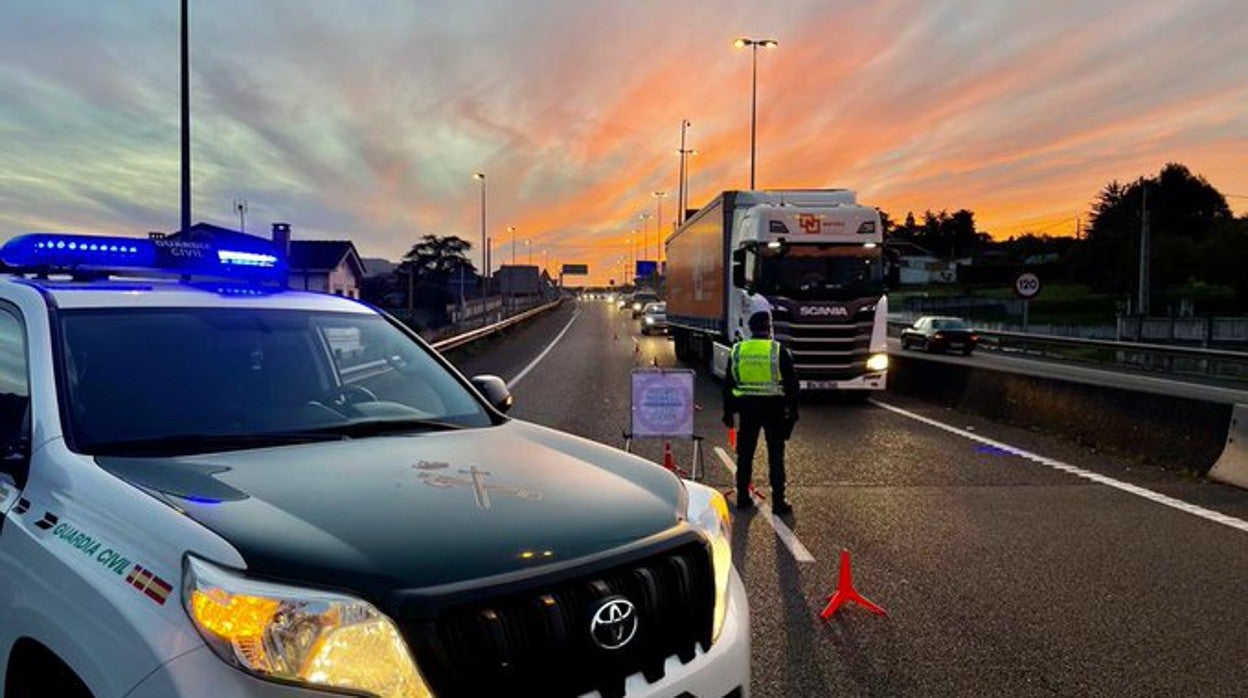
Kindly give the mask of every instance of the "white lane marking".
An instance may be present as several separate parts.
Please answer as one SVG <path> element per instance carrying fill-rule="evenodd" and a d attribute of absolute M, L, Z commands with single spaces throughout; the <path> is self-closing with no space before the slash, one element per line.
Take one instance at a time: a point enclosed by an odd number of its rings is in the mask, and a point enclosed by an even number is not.
<path fill-rule="evenodd" d="M 507 383 L 507 387 L 511 389 L 542 361 L 570 329 L 572 325 L 582 312 L 578 309 L 563 328 L 552 340 L 539 355 L 535 358 L 511 379 Z"/>
<path fill-rule="evenodd" d="M 1101 484 L 1135 495 L 1156 503 L 1206 519 L 1248 533 L 1248 522 L 1234 517 L 1141 487 L 1050 458 L 1033 453 L 938 421 L 873 399 L 871 403 L 884 409 L 974 441 L 995 447 L 1016 456 Z"/>
<path fill-rule="evenodd" d="M 753 494 L 752 497 L 767 521 L 773 528 L 777 536 L 798 562 L 815 562 L 815 558 L 788 527 L 782 519 L 772 513 L 769 502 Z M 714 450 L 726 468 L 735 476 L 736 468 L 731 458 L 722 447 L 716 446 Z"/>

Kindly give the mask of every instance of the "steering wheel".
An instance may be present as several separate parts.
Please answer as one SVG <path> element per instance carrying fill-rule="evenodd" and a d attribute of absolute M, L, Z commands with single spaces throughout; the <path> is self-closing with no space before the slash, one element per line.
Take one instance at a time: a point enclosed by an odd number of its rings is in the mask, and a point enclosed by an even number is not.
<path fill-rule="evenodd" d="M 376 394 L 367 388 L 357 385 L 343 385 L 329 391 L 316 401 L 337 410 L 349 408 L 357 403 L 378 401 Z"/>

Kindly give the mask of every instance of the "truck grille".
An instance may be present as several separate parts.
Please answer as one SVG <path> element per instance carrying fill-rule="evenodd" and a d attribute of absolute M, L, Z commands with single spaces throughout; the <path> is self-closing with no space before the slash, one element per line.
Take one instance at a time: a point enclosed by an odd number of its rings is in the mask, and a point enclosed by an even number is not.
<path fill-rule="evenodd" d="M 404 634 L 435 694 L 441 697 L 500 695 L 539 696 L 579 696 L 596 690 L 605 698 L 623 697 L 626 678 L 639 672 L 652 683 L 664 677 L 666 660 L 675 655 L 684 664 L 695 658 L 699 646 L 709 650 L 715 593 L 709 546 L 699 538 L 672 549 L 626 564 L 546 584 L 527 584 L 525 589 L 441 609 L 434 619 L 404 623 Z M 591 620 L 605 598 L 624 596 L 635 606 L 638 622 L 635 637 L 619 650 L 603 649 L 591 635 Z"/>
<path fill-rule="evenodd" d="M 865 364 L 868 357 L 874 317 L 874 312 L 861 310 L 843 320 L 815 319 L 793 319 L 791 310 L 780 302 L 772 309 L 775 338 L 785 344 L 793 354 L 795 366 L 803 379 L 843 379 L 855 377 L 865 372 Z"/>

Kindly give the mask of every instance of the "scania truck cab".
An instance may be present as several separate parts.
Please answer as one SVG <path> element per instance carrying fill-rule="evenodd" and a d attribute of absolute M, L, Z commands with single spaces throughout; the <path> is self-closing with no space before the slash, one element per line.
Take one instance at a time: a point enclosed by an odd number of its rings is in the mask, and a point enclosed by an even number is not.
<path fill-rule="evenodd" d="M 765 307 L 772 314 L 775 337 L 790 348 L 803 390 L 873 391 L 885 388 L 887 365 L 886 343 L 887 299 L 884 292 L 883 237 L 877 209 L 857 204 L 854 192 L 846 190 L 794 190 L 790 191 L 726 192 L 691 217 L 668 241 L 668 314 L 678 357 L 685 361 L 707 359 L 716 376 L 723 375 L 732 343 L 747 335 L 749 314 Z"/>

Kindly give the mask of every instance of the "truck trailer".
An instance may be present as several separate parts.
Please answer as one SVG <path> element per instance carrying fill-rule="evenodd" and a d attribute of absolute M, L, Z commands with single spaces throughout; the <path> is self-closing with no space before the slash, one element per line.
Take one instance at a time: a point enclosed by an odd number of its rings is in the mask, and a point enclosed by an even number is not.
<path fill-rule="evenodd" d="M 668 282 L 667 315 L 677 358 L 687 364 L 708 364 L 717 378 L 724 375 L 732 343 L 748 336 L 748 316 L 753 308 L 770 306 L 776 339 L 790 348 L 803 391 L 872 391 L 885 389 L 888 360 L 886 349 L 887 300 L 884 291 L 883 231 L 877 209 L 857 204 L 855 192 L 845 189 L 813 190 L 725 191 L 695 213 L 666 240 Z"/>

